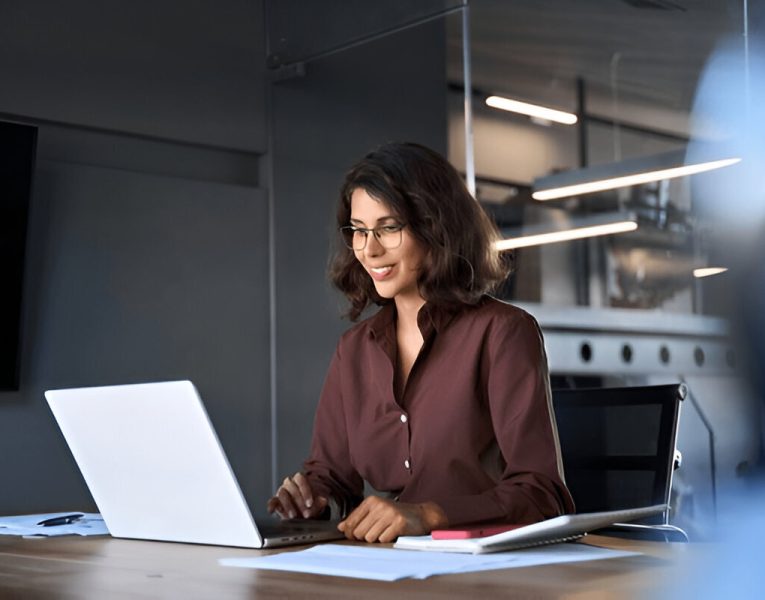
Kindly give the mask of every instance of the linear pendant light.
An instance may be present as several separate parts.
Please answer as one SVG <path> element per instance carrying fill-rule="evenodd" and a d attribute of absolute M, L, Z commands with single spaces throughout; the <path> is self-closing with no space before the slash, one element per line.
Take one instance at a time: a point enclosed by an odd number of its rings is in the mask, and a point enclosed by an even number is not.
<path fill-rule="evenodd" d="M 603 165 L 567 171 L 536 179 L 534 183 L 532 197 L 540 201 L 557 199 L 631 186 L 680 177 L 726 167 L 740 162 L 741 158 L 733 157 L 688 165 L 684 165 L 685 149 Z"/>
<path fill-rule="evenodd" d="M 519 248 L 560 242 L 633 231 L 637 229 L 638 225 L 634 216 L 628 215 L 616 215 L 610 214 L 605 219 L 601 217 L 589 218 L 576 221 L 571 228 L 557 231 L 552 231 L 520 233 L 516 235 L 511 234 L 505 239 L 496 242 L 495 247 L 501 251 Z"/>
<path fill-rule="evenodd" d="M 697 268 L 693 270 L 693 276 L 696 278 L 702 278 L 711 276 L 723 273 L 729 270 L 725 267 L 705 267 L 701 268 Z"/>
<path fill-rule="evenodd" d="M 574 114 L 549 108 L 494 95 L 489 97 L 484 101 L 488 106 L 507 111 L 526 115 L 532 117 L 569 125 L 575 124 L 579 118 Z"/>

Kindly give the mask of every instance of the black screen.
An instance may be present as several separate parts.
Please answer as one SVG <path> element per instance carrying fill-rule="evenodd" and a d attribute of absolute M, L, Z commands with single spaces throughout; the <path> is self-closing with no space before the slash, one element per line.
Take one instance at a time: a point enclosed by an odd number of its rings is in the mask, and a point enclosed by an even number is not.
<path fill-rule="evenodd" d="M 671 385 L 619 388 L 554 390 L 553 397 L 566 482 L 578 512 L 594 512 L 625 509 L 669 503 L 679 409 L 679 403 L 685 392 L 680 385 Z M 665 515 L 643 518 L 639 523 L 664 523 Z"/>
<path fill-rule="evenodd" d="M 36 127 L 0 121 L 0 390 L 17 390 L 19 385 L 22 296 L 27 228 L 32 180 L 34 169 L 37 134 Z"/>

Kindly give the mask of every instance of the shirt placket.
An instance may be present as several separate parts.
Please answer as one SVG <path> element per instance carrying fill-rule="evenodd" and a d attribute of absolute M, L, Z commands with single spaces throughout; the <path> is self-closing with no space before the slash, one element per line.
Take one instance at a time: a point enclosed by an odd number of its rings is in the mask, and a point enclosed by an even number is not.
<path fill-rule="evenodd" d="M 412 453 L 411 405 L 414 399 L 409 397 L 412 395 L 413 383 L 428 352 L 435 330 L 429 315 L 421 315 L 418 319 L 418 326 L 423 337 L 423 344 L 413 364 L 400 398 L 400 404 L 396 399 L 393 383 L 393 376 L 391 379 L 389 393 L 391 402 L 397 407 L 400 425 L 404 429 L 405 441 L 405 447 L 400 457 L 402 467 L 412 476 L 414 467 Z M 397 350 L 396 344 L 395 325 L 391 325 L 385 335 L 379 337 L 378 341 L 389 362 L 395 376 Z"/>
<path fill-rule="evenodd" d="M 401 409 L 400 420 L 402 424 L 406 429 L 407 443 L 407 455 L 403 462 L 403 466 L 411 476 L 414 468 L 411 449 L 412 447 L 411 408 L 415 399 L 411 397 L 414 392 L 411 390 L 416 389 L 413 383 L 422 368 L 421 364 L 425 361 L 431 345 L 435 330 L 429 315 L 422 315 L 418 320 L 418 325 L 423 338 L 423 343 L 413 364 L 401 395 Z"/>
<path fill-rule="evenodd" d="M 405 436 L 404 447 L 398 456 L 402 466 L 410 475 L 412 473 L 411 442 L 411 430 L 409 426 L 410 415 L 405 408 L 405 404 L 404 400 L 408 383 L 402 394 L 400 405 L 396 398 L 393 383 L 395 375 L 397 350 L 396 346 L 394 325 L 378 338 L 378 342 L 389 363 L 391 371 L 390 384 L 387 390 L 389 397 L 388 401 L 396 407 L 399 423 L 403 430 L 403 436 Z M 414 365 L 412 371 L 414 371 Z"/>

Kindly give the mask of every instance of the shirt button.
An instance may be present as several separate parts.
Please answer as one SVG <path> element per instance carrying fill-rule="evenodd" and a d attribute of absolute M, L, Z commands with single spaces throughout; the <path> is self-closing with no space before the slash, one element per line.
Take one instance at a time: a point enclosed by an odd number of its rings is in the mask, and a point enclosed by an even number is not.
<path fill-rule="evenodd" d="M 400 417 L 400 419 L 402 423 L 406 423 L 408 420 L 408 419 L 407 415 L 403 414 L 401 414 Z"/>
<path fill-rule="evenodd" d="M 407 458 L 404 462 L 404 465 L 406 469 L 409 469 L 410 467 L 410 462 Z"/>

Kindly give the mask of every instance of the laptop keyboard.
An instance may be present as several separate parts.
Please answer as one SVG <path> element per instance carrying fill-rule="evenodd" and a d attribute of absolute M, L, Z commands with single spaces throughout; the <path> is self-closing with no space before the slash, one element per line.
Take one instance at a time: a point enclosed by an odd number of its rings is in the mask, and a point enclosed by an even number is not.
<path fill-rule="evenodd" d="M 258 522 L 257 525 L 259 530 L 264 537 L 291 535 L 302 533 L 306 534 L 326 531 L 336 530 L 338 521 L 318 520 L 305 520 L 295 519 L 275 522 Z"/>

